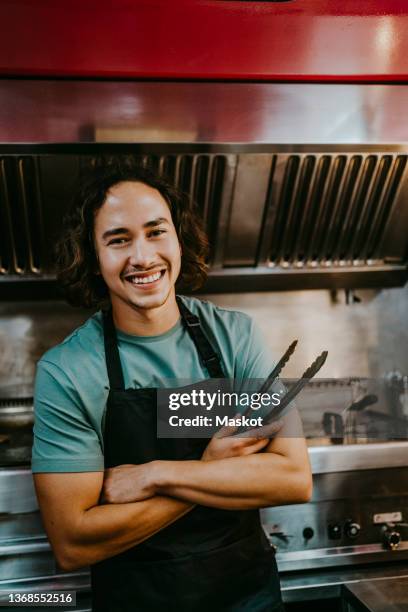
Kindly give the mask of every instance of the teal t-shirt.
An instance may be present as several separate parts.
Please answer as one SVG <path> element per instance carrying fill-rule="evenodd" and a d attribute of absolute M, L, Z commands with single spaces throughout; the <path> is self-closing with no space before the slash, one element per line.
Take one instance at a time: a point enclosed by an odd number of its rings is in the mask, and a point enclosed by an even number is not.
<path fill-rule="evenodd" d="M 38 364 L 35 383 L 34 402 L 35 421 L 32 460 L 32 472 L 72 472 L 103 471 L 103 427 L 109 387 L 105 358 L 101 312 L 97 312 L 60 344 L 46 352 Z M 210 377 L 202 365 L 194 343 L 180 319 L 176 325 L 165 333 L 157 336 L 135 336 L 118 331 L 118 345 L 126 388 L 163 387 L 166 379 L 190 379 L 193 383 Z M 205 334 L 220 356 L 226 377 L 238 379 L 265 378 L 273 368 L 273 360 L 259 330 L 249 316 L 240 312 L 227 310 L 216 306 L 210 302 L 183 296 L 183 301 L 190 310 L 199 317 Z"/>

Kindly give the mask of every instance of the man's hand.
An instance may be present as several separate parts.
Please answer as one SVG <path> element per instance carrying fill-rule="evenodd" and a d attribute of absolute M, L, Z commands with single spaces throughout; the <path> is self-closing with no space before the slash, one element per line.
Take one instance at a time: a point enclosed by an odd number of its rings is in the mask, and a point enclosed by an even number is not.
<path fill-rule="evenodd" d="M 218 431 L 210 441 L 202 456 L 202 460 L 207 461 L 250 455 L 259 452 L 268 446 L 272 437 L 283 427 L 283 421 L 277 421 L 260 428 L 248 431 L 239 435 L 233 435 L 238 427 L 224 427 Z"/>
<path fill-rule="evenodd" d="M 105 470 L 101 499 L 101 503 L 125 503 L 139 501 L 153 497 L 156 493 L 154 474 L 156 462 L 151 462 L 138 465 L 126 464 L 111 468 Z"/>

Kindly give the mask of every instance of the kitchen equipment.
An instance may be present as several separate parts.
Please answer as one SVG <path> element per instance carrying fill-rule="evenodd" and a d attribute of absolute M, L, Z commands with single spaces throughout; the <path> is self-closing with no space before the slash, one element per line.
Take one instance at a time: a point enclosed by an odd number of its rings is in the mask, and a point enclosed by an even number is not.
<path fill-rule="evenodd" d="M 62 228 L 62 220 L 70 204 L 72 193 L 91 165 L 110 158 L 116 150 L 124 163 L 145 165 L 163 175 L 198 201 L 211 244 L 209 275 L 204 291 L 211 293 L 263 291 L 278 289 L 379 287 L 402 285 L 407 278 L 406 259 L 408 213 L 405 207 L 405 194 L 408 189 L 407 150 L 401 145 L 385 147 L 358 145 L 312 145 L 224 144 L 188 143 L 119 145 L 78 144 L 72 145 L 0 145 L 0 216 L 5 219 L 0 257 L 1 299 L 57 296 L 53 245 Z M 251 201 L 251 215 L 247 214 L 246 204 Z"/>
<path fill-rule="evenodd" d="M 30 462 L 31 457 L 32 437 L 32 429 L 34 420 L 33 403 L 33 399 L 28 397 L 20 398 L 0 398 L 0 467 L 14 465 L 14 466 L 25 465 Z"/>
<path fill-rule="evenodd" d="M 309 452 L 314 478 L 314 491 L 311 503 L 277 508 L 266 508 L 261 511 L 263 525 L 266 533 L 277 552 L 277 560 L 286 601 L 310 601 L 340 597 L 341 585 L 357 581 L 368 581 L 386 576 L 397 576 L 406 571 L 408 559 L 408 531 L 406 524 L 408 513 L 408 481 L 407 464 L 408 446 L 407 442 L 390 442 L 383 444 L 373 444 L 309 448 Z"/>
<path fill-rule="evenodd" d="M 359 400 L 354 402 L 349 406 L 347 410 L 351 412 L 353 411 L 357 412 L 363 410 L 367 407 L 377 402 L 378 401 L 378 397 L 376 395 L 372 394 L 368 394 Z"/>
<path fill-rule="evenodd" d="M 408 531 L 406 524 L 408 513 L 408 476 L 406 467 L 408 450 L 408 442 L 394 443 L 309 448 L 309 452 L 314 480 L 314 491 L 311 503 L 262 509 L 261 518 L 265 533 L 276 550 L 285 602 L 310 602 L 323 599 L 339 598 L 343 584 L 405 574 L 408 560 Z M 90 610 L 89 596 L 90 586 L 88 573 L 83 571 L 65 574 L 58 569 L 43 530 L 29 469 L 0 468 L 0 591 L 12 588 L 19 590 L 73 589 L 78 591 L 83 599 L 82 610 Z"/>
<path fill-rule="evenodd" d="M 259 390 L 259 393 L 263 393 L 267 391 L 271 386 L 280 373 L 283 368 L 289 360 L 295 349 L 299 340 L 294 340 L 281 358 L 271 372 Z"/>
<path fill-rule="evenodd" d="M 11 431 L 31 429 L 34 423 L 33 402 L 32 398 L 23 397 L 21 398 L 0 398 L 0 432 L 7 432 Z"/>
<path fill-rule="evenodd" d="M 342 600 L 344 603 L 344 612 L 407 612 L 408 608 L 408 570 L 406 575 L 393 578 L 346 585 L 342 591 Z"/>
<path fill-rule="evenodd" d="M 302 376 L 290 389 L 282 398 L 278 407 L 272 411 L 267 417 L 264 422 L 266 424 L 279 417 L 290 403 L 300 392 L 303 388 L 317 373 L 325 363 L 328 353 L 327 351 L 323 351 L 320 356 L 316 358 L 314 362 L 310 365 L 302 375 Z"/>
<path fill-rule="evenodd" d="M 323 416 L 322 424 L 325 435 L 329 436 L 331 444 L 342 444 L 344 437 L 344 426 L 343 419 L 341 414 L 330 412 L 325 412 Z"/>
<path fill-rule="evenodd" d="M 280 416 L 289 404 L 309 381 L 314 377 L 324 364 L 329 353 L 325 350 L 307 369 L 296 383 L 292 385 L 289 391 L 281 397 L 279 405 L 270 411 L 263 419 L 263 424 L 266 425 Z M 295 349 L 298 341 L 294 340 L 268 376 L 257 393 L 261 394 L 264 393 L 271 387 L 283 368 L 289 360 Z M 244 413 L 244 416 L 250 416 L 252 409 L 250 405 Z M 237 434 L 242 433 L 246 429 L 242 426 L 238 429 Z"/>
<path fill-rule="evenodd" d="M 340 414 L 326 411 L 323 415 L 322 422 L 324 433 L 330 437 L 330 441 L 335 444 L 343 443 L 345 434 L 346 431 L 348 436 L 347 440 L 349 444 L 356 436 L 357 431 L 356 426 L 356 421 L 352 416 L 350 419 L 350 414 L 355 413 L 359 413 L 378 401 L 377 395 L 371 394 L 366 394 L 359 400 L 355 401 Z M 346 414 L 346 422 L 343 421 L 343 414 Z M 367 411 L 366 415 L 370 415 Z M 371 434 L 373 431 L 371 428 Z M 367 429 L 365 433 L 367 434 Z"/>

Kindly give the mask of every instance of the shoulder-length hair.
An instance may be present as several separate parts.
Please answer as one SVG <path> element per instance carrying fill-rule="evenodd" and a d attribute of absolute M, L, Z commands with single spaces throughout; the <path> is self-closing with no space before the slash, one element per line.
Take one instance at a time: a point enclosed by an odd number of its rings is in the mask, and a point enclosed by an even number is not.
<path fill-rule="evenodd" d="M 101 275 L 97 274 L 97 260 L 94 243 L 94 222 L 95 214 L 104 203 L 111 187 L 123 181 L 141 182 L 158 190 L 169 206 L 172 218 L 182 250 L 181 269 L 177 285 L 189 290 L 195 290 L 202 286 L 207 276 L 208 241 L 196 205 L 191 202 L 189 196 L 173 187 L 169 182 L 157 176 L 149 170 L 142 167 L 114 167 L 110 165 L 105 168 L 97 168 L 82 185 L 77 193 L 70 211 L 64 220 L 64 232 L 56 246 L 57 268 L 57 277 L 67 300 L 72 305 L 90 308 L 99 306 L 108 299 L 109 295 L 107 287 Z"/>

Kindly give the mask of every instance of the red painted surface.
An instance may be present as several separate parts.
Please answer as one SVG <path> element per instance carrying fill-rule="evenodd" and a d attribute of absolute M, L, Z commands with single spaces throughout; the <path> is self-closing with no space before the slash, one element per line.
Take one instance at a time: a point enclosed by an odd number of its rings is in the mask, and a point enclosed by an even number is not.
<path fill-rule="evenodd" d="M 65 2 L 50 0 L 3 0 L 0 4 L 0 75 L 149 78 L 164 79 L 222 79 L 376 81 L 408 81 L 408 0 L 295 0 L 279 3 L 206 0 L 72 0 Z"/>

